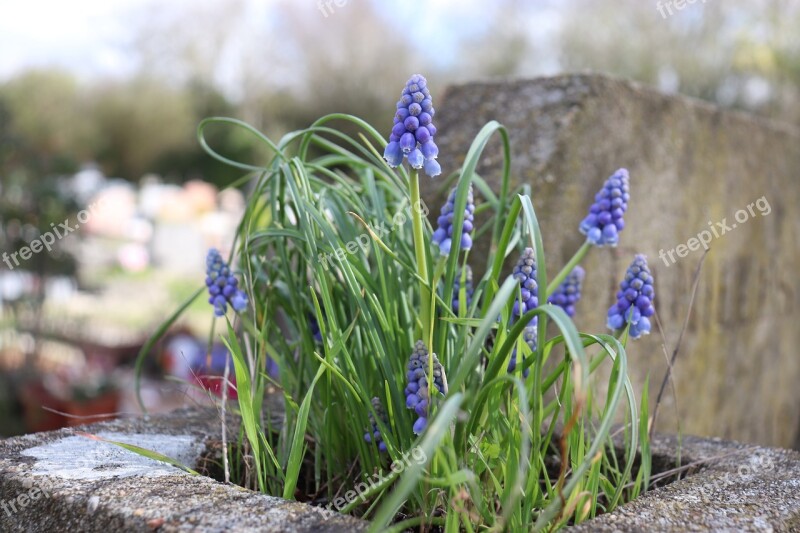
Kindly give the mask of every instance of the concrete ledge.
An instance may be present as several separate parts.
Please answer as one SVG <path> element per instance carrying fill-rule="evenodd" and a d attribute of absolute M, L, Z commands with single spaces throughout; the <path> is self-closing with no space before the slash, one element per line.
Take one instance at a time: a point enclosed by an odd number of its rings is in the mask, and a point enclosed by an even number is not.
<path fill-rule="evenodd" d="M 700 469 L 686 478 L 647 492 L 635 500 L 609 513 L 570 529 L 571 531 L 591 533 L 632 532 L 765 532 L 787 532 L 800 531 L 800 453 L 789 450 L 753 446 L 717 439 L 683 437 L 681 449 L 681 465 L 697 464 L 692 470 Z M 657 435 L 652 445 L 654 465 L 669 468 L 674 467 L 678 441 L 674 436 Z"/>
<path fill-rule="evenodd" d="M 147 447 L 195 467 L 208 452 L 219 432 L 214 411 L 181 410 L 163 417 L 123 420 L 0 441 L 0 532 L 50 532 L 69 531 L 96 532 L 183 531 L 350 532 L 365 531 L 368 523 L 323 509 L 260 494 L 187 473 L 108 444 L 77 435 L 82 431 Z M 606 515 L 572 528 L 577 532 L 728 531 L 800 531 L 800 453 L 782 449 L 757 447 L 719 440 L 684 437 L 681 450 L 682 465 L 693 465 L 689 477 L 656 489 Z M 678 441 L 672 436 L 657 436 L 653 443 L 655 473 L 674 467 Z"/>
<path fill-rule="evenodd" d="M 123 420 L 0 441 L 0 532 L 47 532 L 70 531 L 93 532 L 186 531 L 349 532 L 366 530 L 367 523 L 323 509 L 260 494 L 234 486 L 225 485 L 207 477 L 189 475 L 176 468 L 145 458 L 116 446 L 77 435 L 80 430 L 147 448 L 179 460 L 188 466 L 195 467 L 207 447 L 208 438 L 219 434 L 214 411 L 180 410 L 162 418 Z"/>

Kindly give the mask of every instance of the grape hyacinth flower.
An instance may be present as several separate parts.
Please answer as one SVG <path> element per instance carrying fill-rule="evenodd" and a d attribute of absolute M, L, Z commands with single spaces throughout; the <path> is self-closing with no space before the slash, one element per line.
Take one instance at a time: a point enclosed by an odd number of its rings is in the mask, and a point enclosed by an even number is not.
<path fill-rule="evenodd" d="M 523 340 L 530 348 L 532 352 L 536 352 L 537 346 L 537 340 L 538 336 L 537 325 L 531 326 L 529 325 L 524 328 L 523 333 Z M 514 347 L 507 369 L 507 373 L 512 373 L 516 370 L 517 360 L 517 349 Z M 523 377 L 527 378 L 529 374 L 529 368 L 525 368 L 523 371 Z M 522 360 L 524 363 L 524 356 Z"/>
<path fill-rule="evenodd" d="M 308 322 L 310 331 L 315 342 L 322 343 L 322 338 L 321 329 L 318 322 L 316 318 L 312 313 L 308 313 Z"/>
<path fill-rule="evenodd" d="M 652 276 L 648 267 L 646 256 L 640 254 L 635 256 L 634 260 L 628 269 L 617 294 L 617 302 L 609 308 L 607 326 L 613 330 L 620 330 L 624 328 L 626 323 L 630 323 L 629 336 L 634 339 L 650 332 L 651 326 L 649 319 L 655 312 L 653 302 L 655 294 Z"/>
<path fill-rule="evenodd" d="M 521 289 L 521 301 L 514 302 L 513 313 L 514 317 L 519 317 L 538 306 L 538 287 L 536 277 L 536 264 L 534 250 L 528 246 L 523 252 L 514 269 L 512 275 L 519 282 Z M 534 326 L 537 321 L 536 317 L 528 324 Z"/>
<path fill-rule="evenodd" d="M 575 314 L 575 305 L 580 300 L 582 283 L 586 273 L 582 267 L 576 266 L 554 293 L 548 297 L 548 302 L 562 308 L 571 319 Z"/>
<path fill-rule="evenodd" d="M 436 128 L 431 121 L 435 113 L 426 80 L 421 74 L 411 76 L 401 94 L 388 144 L 385 149 L 384 158 L 392 168 L 399 166 L 405 157 L 414 169 L 424 168 L 425 173 L 432 178 L 441 174 L 441 168 L 436 159 L 438 155 L 438 148 L 434 140 Z"/>
<path fill-rule="evenodd" d="M 627 209 L 629 197 L 629 175 L 627 169 L 621 168 L 609 177 L 602 188 L 595 196 L 594 202 L 591 206 L 588 214 L 580 224 L 580 231 L 585 235 L 591 243 L 597 246 L 617 246 L 619 239 L 618 234 L 624 227 L 623 215 Z"/>
<path fill-rule="evenodd" d="M 364 440 L 369 443 L 375 442 L 382 453 L 387 451 L 386 443 L 383 440 L 378 423 L 371 412 L 368 412 L 371 426 L 370 430 L 364 434 Z M 374 396 L 371 401 L 374 410 L 378 417 L 385 426 L 388 426 L 388 419 L 379 398 Z"/>
<path fill-rule="evenodd" d="M 225 315 L 228 303 L 237 312 L 245 311 L 248 301 L 246 293 L 238 288 L 238 281 L 216 248 L 211 248 L 208 253 L 206 261 L 207 271 L 206 283 L 210 297 L 208 301 L 214 306 L 214 312 L 216 316 L 220 317 Z"/>
<path fill-rule="evenodd" d="M 441 255 L 448 255 L 451 249 L 452 244 L 454 212 L 456 197 L 456 187 L 451 192 L 445 204 L 441 209 L 441 213 L 437 220 L 438 226 L 432 237 L 432 242 L 438 245 Z M 461 249 L 468 250 L 472 248 L 472 241 L 471 234 L 473 230 L 474 213 L 475 209 L 472 183 L 470 184 L 468 192 L 461 233 L 460 242 Z"/>
<path fill-rule="evenodd" d="M 414 433 L 418 435 L 422 433 L 427 426 L 427 420 L 429 412 L 430 395 L 428 379 L 429 361 L 429 353 L 422 340 L 418 340 L 409 359 L 407 376 L 408 384 L 405 389 L 406 401 L 407 408 L 414 410 L 418 417 L 413 426 Z M 431 355 L 433 362 L 433 382 L 436 390 L 443 395 L 447 395 L 447 383 L 444 370 L 435 353 Z"/>
<path fill-rule="evenodd" d="M 465 303 L 467 308 L 471 305 L 474 290 L 473 287 L 473 279 L 471 267 L 469 265 L 465 265 L 465 294 L 466 299 Z M 453 286 L 452 307 L 454 314 L 458 315 L 459 311 L 459 296 L 461 285 L 461 278 L 464 271 L 460 270 L 456 273 Z"/>
<path fill-rule="evenodd" d="M 538 290 L 535 254 L 531 247 L 526 247 L 514 268 L 512 275 L 519 283 L 521 300 L 515 301 L 513 309 L 513 317 L 519 318 L 524 314 L 538 306 Z M 538 328 L 538 317 L 534 317 L 527 325 L 523 332 L 525 342 L 531 347 L 532 351 L 536 351 Z M 508 373 L 513 372 L 516 368 L 516 349 L 514 349 L 508 367 Z M 523 375 L 527 377 L 527 372 Z"/>

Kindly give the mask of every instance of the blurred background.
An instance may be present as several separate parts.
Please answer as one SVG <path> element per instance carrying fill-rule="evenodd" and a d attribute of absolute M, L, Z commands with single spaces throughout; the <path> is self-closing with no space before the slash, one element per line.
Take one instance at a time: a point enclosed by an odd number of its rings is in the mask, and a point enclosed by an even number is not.
<path fill-rule="evenodd" d="M 242 176 L 204 154 L 196 139 L 196 126 L 205 116 L 224 115 L 245 120 L 275 139 L 331 111 L 357 114 L 389 133 L 394 102 L 410 73 L 422 72 L 439 92 L 449 83 L 500 77 L 527 77 L 591 70 L 641 81 L 669 93 L 680 93 L 777 120 L 800 123 L 800 1 L 796 0 L 578 0 L 526 1 L 428 0 L 424 3 L 393 0 L 75 0 L 71 2 L 0 0 L 0 254 L 0 436 L 53 428 L 82 421 L 84 416 L 135 411 L 132 363 L 149 334 L 203 283 L 205 252 L 213 245 L 227 252 L 245 201 L 246 189 L 222 189 Z M 218 376 L 228 354 L 219 346 L 206 358 L 212 312 L 206 301 L 200 298 L 157 348 L 145 369 L 144 400 L 153 412 L 204 400 L 220 390 Z M 210 130 L 209 143 L 235 160 L 258 161 L 261 154 L 253 139 L 236 130 Z"/>

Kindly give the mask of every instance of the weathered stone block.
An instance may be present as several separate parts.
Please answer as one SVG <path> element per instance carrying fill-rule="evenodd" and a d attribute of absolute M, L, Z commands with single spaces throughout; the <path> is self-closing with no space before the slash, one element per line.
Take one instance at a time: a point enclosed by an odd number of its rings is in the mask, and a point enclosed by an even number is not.
<path fill-rule="evenodd" d="M 800 530 L 800 453 L 785 449 L 751 446 L 719 439 L 704 439 L 688 436 L 680 439 L 667 435 L 655 435 L 652 444 L 654 474 L 663 469 L 682 474 L 682 479 L 647 492 L 611 512 L 573 527 L 568 531 L 591 533 L 650 532 L 690 532 L 727 531 L 759 533 L 764 531 L 789 532 Z M 681 457 L 680 466 L 676 460 L 678 449 Z"/>
<path fill-rule="evenodd" d="M 291 502 L 182 472 L 176 468 L 150 460 L 117 447 L 81 436 L 75 427 L 63 430 L 0 440 L 0 531 L 17 532 L 39 531 L 124 532 L 312 532 L 349 533 L 367 530 L 367 522 L 301 503 Z M 656 434 L 652 442 L 653 472 L 660 486 L 617 509 L 573 528 L 577 531 L 597 532 L 681 531 L 797 531 L 800 526 L 800 452 L 687 436 L 682 439 Z M 171 456 L 191 467 L 212 450 L 218 450 L 219 430 L 216 411 L 189 409 L 151 418 L 104 422 L 87 427 L 82 430 L 137 445 Z M 664 486 L 676 472 L 688 477 Z M 621 444 L 617 453 L 625 453 Z"/>
<path fill-rule="evenodd" d="M 548 270 L 552 276 L 584 241 L 577 228 L 604 179 L 620 166 L 630 170 L 632 195 L 619 248 L 593 251 L 583 265 L 587 269 L 586 289 L 576 319 L 581 330 L 604 331 L 605 313 L 612 302 L 621 276 L 635 253 L 646 253 L 656 280 L 656 305 L 670 354 L 688 309 L 692 276 L 704 249 L 692 240 L 708 229 L 712 236 L 691 318 L 675 370 L 679 414 L 684 431 L 770 445 L 794 446 L 800 426 L 800 329 L 797 325 L 800 295 L 797 270 L 800 265 L 800 130 L 738 112 L 725 111 L 697 100 L 665 95 L 629 82 L 592 75 L 569 75 L 525 81 L 468 84 L 449 88 L 437 107 L 438 145 L 445 175 L 459 168 L 475 134 L 488 120 L 497 120 L 509 129 L 513 156 L 513 185 L 529 184 L 544 236 Z M 659 333 L 630 345 L 632 373 L 639 389 L 648 373 L 656 386 L 667 368 Z M 492 140 L 477 171 L 497 190 L 502 163 L 499 140 Z M 435 214 L 443 201 L 442 180 L 423 180 L 423 197 Z M 668 392 L 658 421 L 661 431 L 675 431 L 675 406 Z M 476 274 L 482 274 L 489 252 L 486 241 L 479 240 L 471 254 Z"/>
<path fill-rule="evenodd" d="M 348 533 L 366 530 L 367 523 L 329 510 L 258 493 L 233 485 L 225 485 L 205 476 L 195 476 L 108 443 L 90 439 L 70 429 L 0 440 L 0 532 L 61 531 L 100 532 L 241 532 L 250 531 L 279 532 L 333 532 Z M 181 410 L 168 415 L 145 419 L 120 420 L 92 425 L 80 430 L 108 439 L 135 445 L 163 454 L 193 469 L 202 459 L 207 446 L 220 435 L 216 411 Z"/>

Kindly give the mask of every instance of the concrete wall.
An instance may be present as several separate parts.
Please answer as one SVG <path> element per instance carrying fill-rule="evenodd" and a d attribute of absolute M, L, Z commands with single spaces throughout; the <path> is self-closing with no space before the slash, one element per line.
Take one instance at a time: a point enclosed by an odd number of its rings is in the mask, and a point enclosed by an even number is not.
<path fill-rule="evenodd" d="M 605 312 L 612 303 L 620 278 L 635 253 L 647 254 L 656 282 L 656 306 L 670 353 L 688 308 L 692 277 L 703 250 L 672 261 L 659 259 L 659 250 L 672 250 L 713 225 L 719 234 L 724 218 L 730 229 L 711 242 L 687 333 L 676 366 L 677 408 L 684 432 L 790 447 L 800 440 L 800 315 L 800 245 L 800 131 L 788 125 L 769 122 L 747 114 L 725 111 L 697 100 L 665 95 L 632 83 L 593 75 L 569 75 L 525 81 L 468 84 L 449 88 L 438 101 L 436 119 L 441 162 L 445 175 L 458 169 L 476 132 L 489 120 L 497 120 L 510 129 L 514 185 L 528 183 L 544 234 L 548 270 L 552 276 L 584 241 L 577 228 L 604 179 L 620 166 L 630 169 L 631 197 L 619 248 L 594 250 L 583 264 L 587 271 L 584 297 L 578 308 L 577 324 L 582 331 L 604 331 Z M 638 389 L 649 373 L 654 394 L 667 366 L 659 333 L 629 345 L 632 370 Z M 497 189 L 502 162 L 500 142 L 493 140 L 477 171 Z M 659 431 L 676 431 L 676 407 L 669 392 L 659 414 Z M 436 215 L 443 198 L 442 181 L 425 179 L 422 194 Z M 478 241 L 470 262 L 482 274 L 489 243 Z"/>

